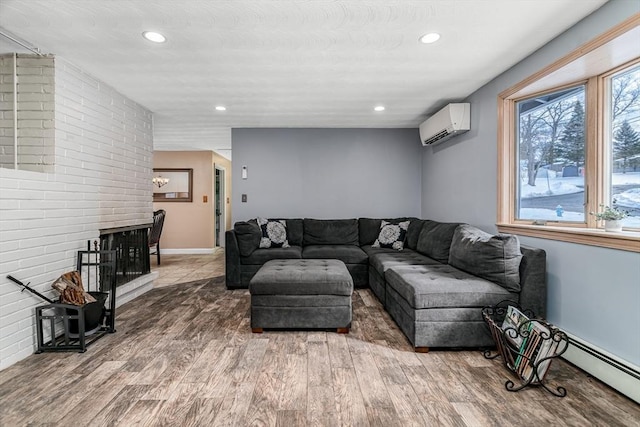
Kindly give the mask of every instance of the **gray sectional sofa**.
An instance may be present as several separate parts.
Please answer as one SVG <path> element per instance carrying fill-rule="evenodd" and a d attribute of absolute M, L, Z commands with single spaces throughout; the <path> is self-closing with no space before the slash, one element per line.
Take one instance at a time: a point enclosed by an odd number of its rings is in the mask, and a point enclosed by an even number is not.
<path fill-rule="evenodd" d="M 546 314 L 546 255 L 543 250 L 520 245 L 516 237 L 508 235 L 490 235 L 468 224 L 439 222 L 408 217 L 385 220 L 396 225 L 409 220 L 402 250 L 373 246 L 380 232 L 382 220 L 366 218 L 329 220 L 305 219 L 284 219 L 289 247 L 259 248 L 263 232 L 256 220 L 236 223 L 233 229 L 226 232 L 226 284 L 229 289 L 247 288 L 251 279 L 265 262 L 274 259 L 337 259 L 343 261 L 352 277 L 355 287 L 370 287 L 374 293 L 417 351 L 440 347 L 478 347 L 492 345 L 492 339 L 482 319 L 481 309 L 508 299 L 544 318 Z"/>

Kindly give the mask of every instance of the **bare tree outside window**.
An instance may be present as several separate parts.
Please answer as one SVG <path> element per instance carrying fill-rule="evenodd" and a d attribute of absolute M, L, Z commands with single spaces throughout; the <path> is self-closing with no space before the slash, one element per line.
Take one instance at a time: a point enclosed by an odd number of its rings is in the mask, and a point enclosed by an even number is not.
<path fill-rule="evenodd" d="M 518 193 L 516 215 L 518 219 L 530 220 L 584 222 L 585 217 L 584 194 L 585 124 L 584 102 L 585 90 L 583 85 L 547 94 L 535 96 L 518 102 L 518 160 L 519 170 Z"/>
<path fill-rule="evenodd" d="M 609 186 L 610 204 L 629 212 L 629 216 L 623 220 L 623 226 L 640 228 L 640 65 L 636 65 L 615 74 L 608 79 L 610 96 L 610 122 L 608 128 L 610 132 L 609 138 L 612 163 L 610 167 Z"/>

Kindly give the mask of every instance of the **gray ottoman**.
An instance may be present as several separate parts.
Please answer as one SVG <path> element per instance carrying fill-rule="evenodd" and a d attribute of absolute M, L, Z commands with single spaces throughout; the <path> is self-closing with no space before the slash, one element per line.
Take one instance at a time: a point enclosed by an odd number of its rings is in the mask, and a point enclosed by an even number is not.
<path fill-rule="evenodd" d="M 251 328 L 254 333 L 261 333 L 264 328 L 309 329 L 335 329 L 340 333 L 348 333 L 352 317 L 352 304 L 353 280 L 343 261 L 328 259 L 279 259 L 266 262 L 251 280 L 249 286 L 251 297 Z"/>

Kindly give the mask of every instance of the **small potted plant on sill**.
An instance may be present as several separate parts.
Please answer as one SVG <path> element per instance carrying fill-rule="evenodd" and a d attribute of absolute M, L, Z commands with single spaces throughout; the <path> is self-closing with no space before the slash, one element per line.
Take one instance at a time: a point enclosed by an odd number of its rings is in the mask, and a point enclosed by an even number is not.
<path fill-rule="evenodd" d="M 605 223 L 605 231 L 622 231 L 622 222 L 621 220 L 625 218 L 629 215 L 628 211 L 618 209 L 615 205 L 617 200 L 613 199 L 612 207 L 601 204 L 600 206 L 602 210 L 601 212 L 591 212 L 590 214 L 595 216 L 598 221 L 603 220 Z"/>

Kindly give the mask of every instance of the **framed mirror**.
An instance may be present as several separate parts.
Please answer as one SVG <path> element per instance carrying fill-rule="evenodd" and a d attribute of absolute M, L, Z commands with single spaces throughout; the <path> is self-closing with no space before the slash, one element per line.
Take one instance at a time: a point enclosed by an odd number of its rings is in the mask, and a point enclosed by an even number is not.
<path fill-rule="evenodd" d="M 153 202 L 192 202 L 192 196 L 193 184 L 192 179 L 193 173 L 193 169 L 168 169 L 154 168 L 152 180 L 153 190 Z"/>

